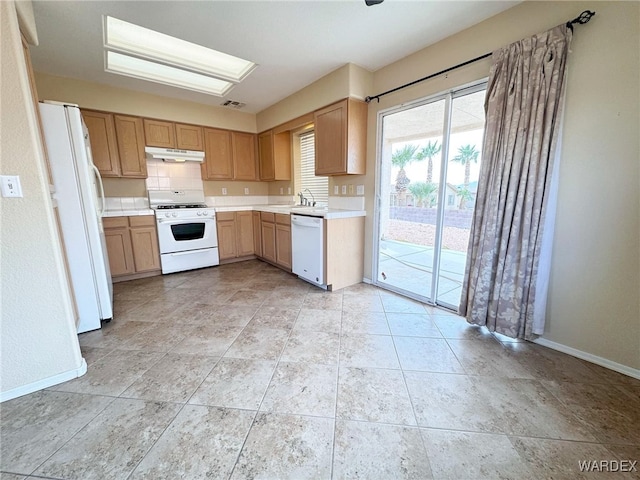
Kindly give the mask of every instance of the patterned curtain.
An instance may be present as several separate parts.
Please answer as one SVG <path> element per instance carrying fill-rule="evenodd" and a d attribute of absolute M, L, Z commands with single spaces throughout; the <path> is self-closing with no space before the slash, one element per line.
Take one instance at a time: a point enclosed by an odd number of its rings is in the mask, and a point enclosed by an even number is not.
<path fill-rule="evenodd" d="M 486 123 L 479 183 L 459 312 L 472 324 L 485 325 L 491 330 L 515 338 L 532 339 L 543 332 L 546 303 L 546 284 L 549 274 L 550 239 L 553 224 L 546 215 L 554 216 L 552 181 L 561 123 L 567 58 L 573 31 L 564 24 L 545 32 L 519 41 L 493 52 L 492 63 L 485 102 Z"/>

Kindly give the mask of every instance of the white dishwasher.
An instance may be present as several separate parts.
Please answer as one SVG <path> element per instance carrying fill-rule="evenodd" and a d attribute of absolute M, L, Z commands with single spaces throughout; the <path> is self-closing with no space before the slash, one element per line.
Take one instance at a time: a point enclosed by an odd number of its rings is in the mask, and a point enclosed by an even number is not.
<path fill-rule="evenodd" d="M 292 272 L 301 278 L 321 287 L 325 288 L 324 271 L 324 219 L 321 217 L 293 214 L 291 217 L 292 251 Z"/>

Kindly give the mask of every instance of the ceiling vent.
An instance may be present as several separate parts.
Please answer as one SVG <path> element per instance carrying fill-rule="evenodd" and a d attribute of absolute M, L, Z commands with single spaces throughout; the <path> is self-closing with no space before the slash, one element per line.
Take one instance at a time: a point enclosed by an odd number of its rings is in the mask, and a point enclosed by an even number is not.
<path fill-rule="evenodd" d="M 236 109 L 240 109 L 246 106 L 246 105 L 247 104 L 236 101 L 231 100 L 227 100 L 220 105 L 223 106 Z"/>

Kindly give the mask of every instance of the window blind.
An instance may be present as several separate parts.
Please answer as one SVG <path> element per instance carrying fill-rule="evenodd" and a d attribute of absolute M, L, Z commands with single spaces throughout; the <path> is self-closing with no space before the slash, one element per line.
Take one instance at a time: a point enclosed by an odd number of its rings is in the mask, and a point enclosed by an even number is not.
<path fill-rule="evenodd" d="M 315 136 L 313 130 L 299 135 L 301 162 L 300 174 L 301 178 L 301 190 L 303 194 L 309 201 L 313 200 L 306 189 L 309 189 L 312 193 L 317 205 L 322 205 L 326 206 L 328 203 L 328 177 L 319 176 L 315 176 Z"/>

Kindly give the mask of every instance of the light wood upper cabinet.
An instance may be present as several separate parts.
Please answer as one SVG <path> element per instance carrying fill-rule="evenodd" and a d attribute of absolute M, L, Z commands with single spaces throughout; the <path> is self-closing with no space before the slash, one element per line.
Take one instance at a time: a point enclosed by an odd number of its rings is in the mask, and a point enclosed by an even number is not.
<path fill-rule="evenodd" d="M 365 174 L 366 166 L 366 133 L 367 107 L 366 103 L 350 99 L 347 99 L 314 112 L 315 148 L 315 174 L 324 176 L 352 174 Z"/>
<path fill-rule="evenodd" d="M 180 149 L 200 151 L 204 151 L 203 136 L 203 129 L 199 126 L 175 123 L 175 127 L 177 148 Z"/>
<path fill-rule="evenodd" d="M 233 179 L 233 166 L 231 136 L 231 132 L 227 130 L 204 128 L 204 142 L 205 160 L 202 166 L 202 179 L 209 180 Z"/>
<path fill-rule="evenodd" d="M 103 177 L 116 177 L 120 176 L 120 162 L 118 152 L 118 148 L 113 114 L 101 112 L 82 110 L 81 113 L 89 133 L 93 162 Z"/>
<path fill-rule="evenodd" d="M 232 142 L 232 152 L 234 168 L 234 179 L 239 180 L 247 180 L 254 181 L 257 179 L 256 166 L 256 135 L 248 133 L 236 132 L 232 132 L 231 136 Z"/>
<path fill-rule="evenodd" d="M 176 142 L 175 127 L 173 122 L 170 122 L 158 120 L 154 120 L 145 118 L 143 121 L 144 125 L 145 141 L 145 146 L 167 148 L 176 148 Z"/>
<path fill-rule="evenodd" d="M 144 130 L 142 118 L 122 115 L 114 115 L 115 127 L 121 171 L 121 176 L 135 178 L 147 178 L 146 162 L 144 149 L 145 145 Z"/>
<path fill-rule="evenodd" d="M 283 180 L 291 180 L 291 138 L 289 130 L 275 135 L 273 131 L 263 132 L 258 137 L 259 163 L 259 172 L 260 180 L 266 181 Z"/>

